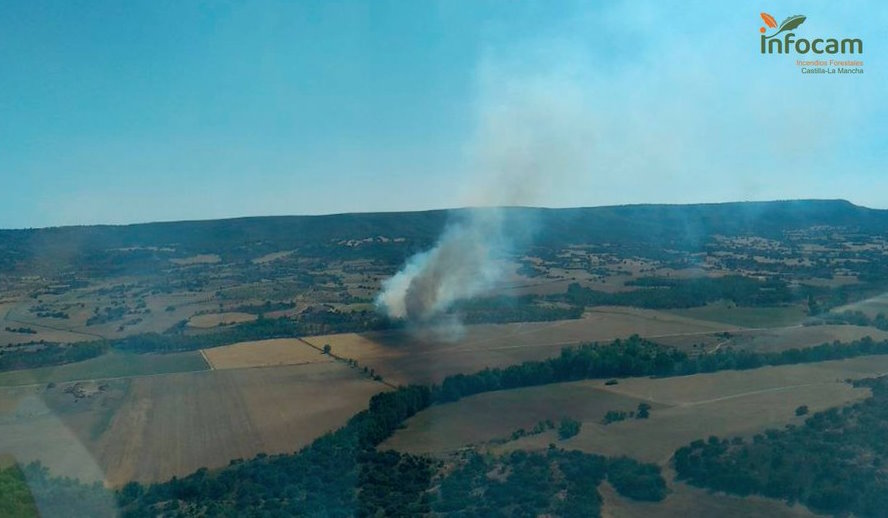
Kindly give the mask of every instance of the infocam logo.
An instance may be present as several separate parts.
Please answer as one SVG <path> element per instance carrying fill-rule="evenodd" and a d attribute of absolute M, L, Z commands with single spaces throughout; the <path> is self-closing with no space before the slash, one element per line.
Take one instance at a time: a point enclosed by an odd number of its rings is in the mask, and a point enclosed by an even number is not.
<path fill-rule="evenodd" d="M 763 12 L 759 15 L 768 27 L 777 30 L 768 35 L 766 27 L 760 27 L 760 39 L 761 45 L 760 49 L 762 54 L 790 54 L 793 50 L 798 54 L 806 54 L 810 52 L 816 54 L 863 54 L 863 41 L 858 38 L 816 38 L 811 40 L 804 38 L 796 38 L 792 31 L 802 25 L 806 20 L 805 15 L 793 15 L 785 19 L 778 25 L 775 18 L 769 14 Z"/>

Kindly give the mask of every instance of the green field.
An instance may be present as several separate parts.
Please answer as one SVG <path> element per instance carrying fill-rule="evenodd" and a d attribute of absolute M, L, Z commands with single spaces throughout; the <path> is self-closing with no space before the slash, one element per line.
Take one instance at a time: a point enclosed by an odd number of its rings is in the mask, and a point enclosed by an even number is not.
<path fill-rule="evenodd" d="M 755 307 L 738 307 L 723 303 L 715 303 L 700 307 L 685 309 L 666 310 L 667 312 L 677 315 L 691 318 L 754 328 L 775 327 L 782 327 L 800 324 L 807 315 L 805 308 L 801 306 Z"/>
<path fill-rule="evenodd" d="M 208 370 L 208 366 L 199 351 L 165 354 L 139 354 L 112 352 L 101 356 L 80 362 L 58 366 L 12 371 L 0 373 L 0 386 L 11 386 L 94 379 L 98 379 Z"/>

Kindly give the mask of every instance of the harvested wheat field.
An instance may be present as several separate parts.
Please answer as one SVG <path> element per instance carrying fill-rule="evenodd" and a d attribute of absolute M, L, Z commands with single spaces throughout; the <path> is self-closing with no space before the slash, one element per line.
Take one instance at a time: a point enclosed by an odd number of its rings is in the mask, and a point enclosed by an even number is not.
<path fill-rule="evenodd" d="M 520 449 L 543 449 L 553 442 L 563 447 L 608 455 L 628 455 L 640 460 L 665 464 L 676 449 L 696 439 L 717 436 L 753 435 L 766 429 L 803 420 L 794 414 L 797 406 L 806 405 L 814 412 L 865 398 L 870 392 L 865 388 L 854 388 L 843 380 L 876 376 L 888 372 L 888 356 L 875 356 L 839 361 L 663 378 L 622 378 L 617 385 L 605 385 L 604 380 L 592 380 L 481 394 L 425 410 L 408 420 L 405 428 L 396 432 L 383 446 L 410 452 L 448 452 L 468 444 L 506 436 L 519 427 L 527 427 L 544 418 L 566 416 L 583 421 L 581 434 L 560 442 L 553 430 L 491 447 L 498 452 Z M 649 419 L 630 419 L 605 425 L 600 420 L 606 410 L 631 411 L 643 400 L 652 406 Z"/>
<path fill-rule="evenodd" d="M 555 422 L 566 416 L 583 421 L 600 421 L 609 410 L 634 411 L 642 399 L 602 390 L 598 383 L 580 382 L 572 382 L 543 386 L 491 392 L 465 398 L 459 402 L 437 405 L 423 411 L 407 421 L 407 426 L 380 445 L 380 449 L 393 449 L 418 453 L 444 453 L 454 451 L 464 446 L 508 437 L 518 429 L 531 430 L 538 422 L 548 420 Z M 665 406 L 653 403 L 655 410 Z"/>
<path fill-rule="evenodd" d="M 101 408 L 89 401 L 76 401 L 74 397 L 63 392 L 61 388 L 50 394 L 43 388 L 30 387 L 0 388 L 0 454 L 15 458 L 22 465 L 37 460 L 51 468 L 52 474 L 73 477 L 89 483 L 104 480 L 104 475 L 93 454 L 89 449 L 88 438 L 94 427 L 100 423 L 102 415 Z"/>
<path fill-rule="evenodd" d="M 121 406 L 105 434 L 96 442 L 95 452 L 110 484 L 117 485 L 130 480 L 157 481 L 187 474 L 201 467 L 213 468 L 227 465 L 231 459 L 252 457 L 259 453 L 269 454 L 294 452 L 324 433 L 342 426 L 355 413 L 365 408 L 370 397 L 386 388 L 337 362 L 307 365 L 228 370 L 135 379 L 127 400 Z"/>
<path fill-rule="evenodd" d="M 457 335 L 431 332 L 415 333 L 405 330 L 396 330 L 359 334 L 351 333 L 308 337 L 304 339 L 317 347 L 330 343 L 334 354 L 355 360 L 371 368 L 393 383 L 439 382 L 448 375 L 472 372 L 488 367 L 502 367 L 530 360 L 540 360 L 558 355 L 563 347 L 584 342 L 605 341 L 637 334 L 647 337 L 686 335 L 704 335 L 727 330 L 738 330 L 735 326 L 703 321 L 651 310 L 601 307 L 591 310 L 581 319 L 544 322 L 476 325 L 465 326 Z"/>
<path fill-rule="evenodd" d="M 648 462 L 666 463 L 676 449 L 694 440 L 712 435 L 727 436 L 750 436 L 770 428 L 779 428 L 786 424 L 803 422 L 803 418 L 795 416 L 795 408 L 805 404 L 811 413 L 866 398 L 869 394 L 869 389 L 853 387 L 843 380 L 878 376 L 888 372 L 888 356 L 874 356 L 812 364 L 770 367 L 746 371 L 723 371 L 715 373 L 666 378 L 633 378 L 621 380 L 618 385 L 606 386 L 599 382 L 603 389 L 627 396 L 646 400 L 668 407 L 651 413 L 648 420 L 628 420 L 605 425 L 595 422 L 584 422 L 581 434 L 560 443 L 565 447 L 610 455 L 629 455 Z M 543 448 L 553 439 L 531 437 L 514 442 L 512 448 Z"/>
<path fill-rule="evenodd" d="M 876 341 L 888 340 L 888 332 L 869 326 L 837 325 L 821 325 L 819 326 L 810 326 L 794 327 L 736 333 L 726 344 L 737 349 L 751 350 L 757 352 L 777 352 L 792 348 L 802 348 L 815 346 L 836 341 L 848 342 L 870 337 Z"/>
<path fill-rule="evenodd" d="M 202 467 L 215 468 L 227 465 L 232 459 L 295 451 L 324 433 L 344 425 L 351 416 L 365 408 L 371 396 L 387 388 L 339 362 L 304 365 L 210 371 L 138 377 L 111 381 L 59 385 L 50 389 L 42 387 L 0 388 L 0 453 L 10 454 L 23 463 L 40 459 L 54 474 L 73 476 L 89 481 L 101 480 L 110 485 L 120 485 L 132 480 L 151 482 L 188 474 Z"/>
<path fill-rule="evenodd" d="M 250 367 L 263 367 L 279 365 L 299 365 L 313 363 L 327 363 L 335 360 L 300 339 L 284 338 L 244 342 L 201 350 L 202 354 L 213 369 L 232 369 Z"/>
<path fill-rule="evenodd" d="M 253 321 L 257 319 L 257 315 L 239 312 L 227 312 L 223 313 L 209 313 L 192 316 L 188 321 L 188 326 L 197 329 L 205 329 L 217 327 L 223 325 L 227 325 Z"/>
<path fill-rule="evenodd" d="M 598 488 L 603 500 L 602 515 L 606 517 L 617 518 L 669 518 L 677 516 L 698 517 L 743 518 L 754 516 L 781 518 L 804 518 L 817 516 L 802 505 L 789 506 L 783 501 L 755 496 L 740 497 L 721 493 L 717 494 L 676 481 L 668 482 L 670 490 L 665 500 L 654 503 L 637 501 L 620 496 L 607 481 L 603 483 Z M 673 477 L 671 473 L 666 476 L 668 481 Z"/>

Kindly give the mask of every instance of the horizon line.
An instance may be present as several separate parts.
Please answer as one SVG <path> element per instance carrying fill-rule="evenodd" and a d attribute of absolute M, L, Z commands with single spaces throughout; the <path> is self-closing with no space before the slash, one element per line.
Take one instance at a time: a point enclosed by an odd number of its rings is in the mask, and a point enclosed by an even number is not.
<path fill-rule="evenodd" d="M 411 214 L 433 212 L 446 212 L 485 209 L 522 209 L 545 210 L 568 210 L 631 207 L 660 206 L 678 207 L 685 206 L 704 206 L 750 204 L 771 204 L 797 202 L 822 202 L 845 203 L 858 208 L 876 211 L 888 210 L 857 204 L 845 198 L 785 198 L 787 199 L 743 200 L 708 202 L 676 203 L 665 202 L 661 203 L 642 202 L 605 205 L 559 206 L 507 205 L 486 205 L 432 208 L 426 209 L 338 212 L 311 214 L 274 214 L 231 216 L 212 218 L 179 219 L 144 221 L 124 223 L 88 223 L 55 225 L 32 227 L 22 227 L 0 228 L 0 231 L 7 232 L 47 230 L 94 227 L 117 227 L 193 223 L 205 223 L 217 221 L 231 221 L 253 219 L 286 218 L 316 218 L 358 215 Z"/>

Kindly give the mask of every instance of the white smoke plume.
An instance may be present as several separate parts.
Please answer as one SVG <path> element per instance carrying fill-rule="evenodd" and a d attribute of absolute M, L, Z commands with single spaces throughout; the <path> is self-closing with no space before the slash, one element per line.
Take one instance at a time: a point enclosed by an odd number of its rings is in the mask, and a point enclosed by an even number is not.
<path fill-rule="evenodd" d="M 377 304 L 386 310 L 389 316 L 420 323 L 427 322 L 447 311 L 456 301 L 472 298 L 490 289 L 503 274 L 500 261 L 510 244 L 504 237 L 502 230 L 502 218 L 499 210 L 472 210 L 465 220 L 452 223 L 446 228 L 438 242 L 432 249 L 413 256 L 396 275 L 384 282 L 383 289 L 377 300 Z"/>
<path fill-rule="evenodd" d="M 512 220 L 518 212 L 495 208 L 507 205 L 538 205 L 556 191 L 568 188 L 571 178 L 590 173 L 590 144 L 593 139 L 591 106 L 574 67 L 534 66 L 535 73 L 523 73 L 527 58 L 518 61 L 486 60 L 479 69 L 479 89 L 476 132 L 468 147 L 468 171 L 473 181 L 463 182 L 471 190 L 463 196 L 471 206 L 482 207 L 458 212 L 431 249 L 411 257 L 397 274 L 385 281 L 376 301 L 377 307 L 391 317 L 405 319 L 415 325 L 437 324 L 452 328 L 454 317 L 446 313 L 457 302 L 488 294 L 506 274 L 506 260 L 524 239 L 533 222 Z M 515 236 L 517 230 L 526 235 Z"/>

